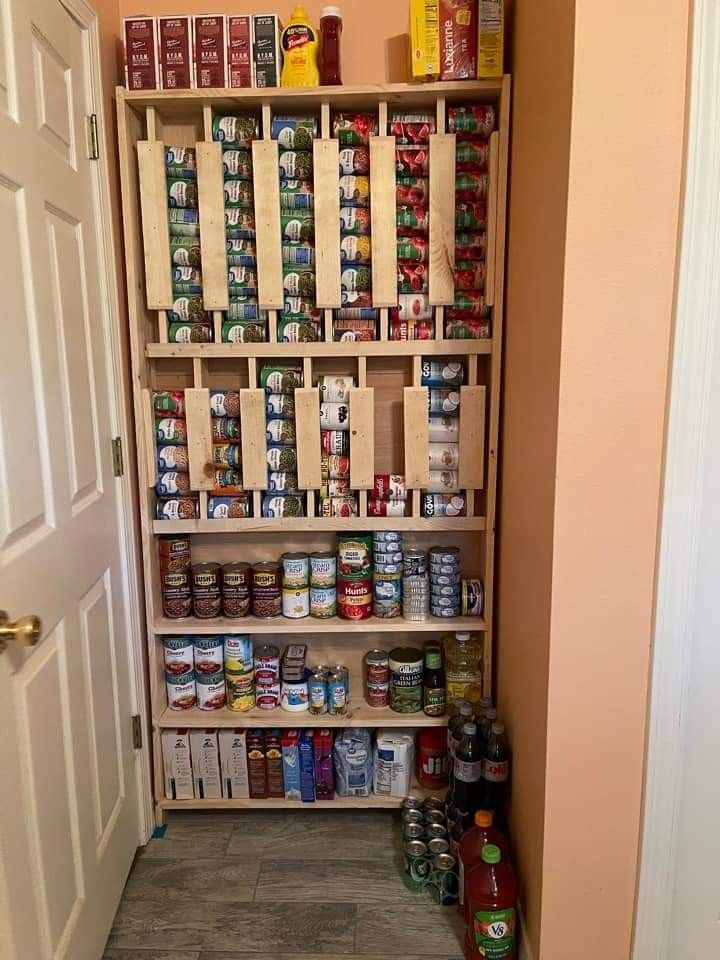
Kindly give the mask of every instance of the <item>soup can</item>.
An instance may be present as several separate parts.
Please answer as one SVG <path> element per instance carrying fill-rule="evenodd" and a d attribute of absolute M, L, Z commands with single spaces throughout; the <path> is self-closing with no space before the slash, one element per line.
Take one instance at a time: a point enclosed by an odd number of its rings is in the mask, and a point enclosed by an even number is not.
<path fill-rule="evenodd" d="M 423 654 L 420 649 L 412 647 L 399 647 L 392 650 L 389 655 L 390 689 L 390 706 L 393 711 L 401 713 L 416 713 L 422 711 L 422 693 L 424 666 Z"/>
<path fill-rule="evenodd" d="M 262 562 L 252 566 L 252 575 L 253 583 L 252 587 L 253 609 L 254 616 L 264 618 L 279 616 L 282 611 L 280 566 L 275 562 Z"/>
<path fill-rule="evenodd" d="M 338 613 L 341 618 L 351 620 L 358 620 L 370 618 L 372 611 L 372 582 L 369 577 L 353 579 L 339 579 L 337 585 L 337 591 Z"/>
<path fill-rule="evenodd" d="M 358 504 L 355 496 L 350 494 L 320 497 L 318 505 L 318 511 L 320 516 L 325 517 L 350 517 L 358 515 Z"/>
<path fill-rule="evenodd" d="M 253 671 L 243 672 L 232 672 L 225 670 L 227 707 L 231 710 L 244 712 L 254 708 L 256 704 L 255 684 Z"/>
<path fill-rule="evenodd" d="M 231 634 L 224 636 L 224 664 L 227 671 L 238 673 L 246 673 L 254 670 L 253 645 L 251 637 L 247 635 Z"/>
<path fill-rule="evenodd" d="M 186 569 L 172 570 L 161 574 L 161 587 L 163 612 L 165 616 L 171 619 L 178 619 L 190 616 L 192 608 L 192 593 L 190 572 Z"/>
<path fill-rule="evenodd" d="M 426 489 L 428 493 L 439 493 L 444 494 L 457 493 L 459 490 L 459 485 L 458 472 L 453 470 L 429 470 L 428 477 L 428 483 Z"/>
<path fill-rule="evenodd" d="M 321 401 L 326 402 L 349 404 L 350 391 L 354 386 L 354 378 L 350 376 L 336 375 L 321 375 L 318 380 L 317 386 L 320 392 Z"/>
<path fill-rule="evenodd" d="M 164 636 L 163 641 L 164 662 L 166 674 L 175 675 L 180 675 L 192 672 L 194 667 L 193 636 Z"/>
<path fill-rule="evenodd" d="M 354 495 L 351 493 L 349 476 L 345 478 L 331 479 L 326 480 L 320 487 L 320 497 L 325 498 L 351 497 L 354 503 Z"/>
<path fill-rule="evenodd" d="M 196 674 L 197 704 L 199 709 L 210 711 L 222 708 L 226 703 L 226 695 L 225 676 L 223 670 L 213 674 Z"/>
<path fill-rule="evenodd" d="M 221 588 L 220 567 L 219 563 L 207 562 L 203 563 L 193 564 L 192 569 L 193 609 L 195 616 L 202 619 L 218 617 L 221 611 Z"/>
<path fill-rule="evenodd" d="M 310 555 L 309 559 L 310 567 L 310 586 L 316 588 L 325 588 L 334 587 L 336 582 L 337 560 L 335 553 L 328 551 L 319 551 Z"/>
<path fill-rule="evenodd" d="M 281 686 L 279 682 L 275 684 L 261 687 L 256 685 L 255 697 L 256 699 L 256 706 L 261 709 L 268 710 L 276 709 L 280 704 Z"/>
<path fill-rule="evenodd" d="M 362 535 L 350 536 L 338 535 L 337 542 L 338 572 L 343 578 L 352 577 L 365 578 L 371 569 L 372 536 L 368 535 Z"/>
<path fill-rule="evenodd" d="M 431 471 L 444 470 L 455 470 L 459 465 L 459 444 L 455 443 L 428 443 L 428 463 Z"/>
<path fill-rule="evenodd" d="M 349 479 L 350 475 L 350 461 L 348 456 L 332 455 L 325 454 L 322 458 L 321 463 L 321 467 L 323 478 L 327 478 L 328 480 Z"/>
<path fill-rule="evenodd" d="M 305 553 L 285 553 L 281 555 L 282 569 L 282 586 L 287 589 L 302 588 L 307 586 L 309 582 L 309 556 Z"/>
<path fill-rule="evenodd" d="M 369 706 L 378 708 L 387 707 L 389 703 L 389 682 L 383 683 L 368 683 L 366 686 L 366 699 Z"/>
<path fill-rule="evenodd" d="M 339 430 L 323 429 L 321 432 L 321 446 L 322 452 L 330 455 L 349 456 L 349 430 Z"/>
<path fill-rule="evenodd" d="M 244 562 L 233 562 L 223 565 L 221 573 L 222 589 L 222 601 L 223 615 L 228 618 L 237 618 L 247 616 L 250 608 L 250 591 L 251 569 L 249 564 Z"/>
<path fill-rule="evenodd" d="M 194 642 L 194 653 L 195 671 L 197 676 L 215 674 L 223 671 L 224 661 L 224 641 L 222 636 L 196 636 Z"/>
<path fill-rule="evenodd" d="M 407 489 L 405 485 L 405 479 L 403 475 L 395 475 L 375 474 L 371 496 L 379 500 L 405 500 L 407 497 Z"/>
<path fill-rule="evenodd" d="M 282 612 L 284 617 L 292 619 L 300 619 L 308 616 L 310 612 L 309 588 L 307 586 L 291 589 L 282 589 Z"/>
<path fill-rule="evenodd" d="M 271 644 L 264 644 L 255 648 L 254 659 L 255 680 L 258 687 L 274 686 L 279 683 L 280 671 L 280 656 L 278 647 Z"/>
<path fill-rule="evenodd" d="M 175 710 L 182 710 L 194 707 L 197 701 L 195 675 L 192 669 L 183 673 L 166 673 L 166 686 L 169 708 Z"/>
<path fill-rule="evenodd" d="M 328 618 L 336 616 L 337 612 L 337 592 L 335 586 L 331 587 L 311 587 L 309 591 L 310 615 L 316 618 Z"/>

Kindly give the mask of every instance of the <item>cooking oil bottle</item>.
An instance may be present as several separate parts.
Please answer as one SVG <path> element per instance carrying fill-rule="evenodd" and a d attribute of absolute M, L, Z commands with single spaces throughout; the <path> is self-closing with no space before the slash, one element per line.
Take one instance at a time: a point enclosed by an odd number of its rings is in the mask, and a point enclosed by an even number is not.
<path fill-rule="evenodd" d="M 446 635 L 443 641 L 445 658 L 447 700 L 449 705 L 459 700 L 465 700 L 477 704 L 482 696 L 483 667 L 482 663 L 483 651 L 480 639 L 467 632 Z"/>

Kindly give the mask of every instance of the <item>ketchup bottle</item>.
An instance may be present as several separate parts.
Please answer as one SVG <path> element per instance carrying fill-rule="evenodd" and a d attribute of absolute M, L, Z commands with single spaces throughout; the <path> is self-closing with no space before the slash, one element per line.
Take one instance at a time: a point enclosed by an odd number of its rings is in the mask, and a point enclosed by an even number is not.
<path fill-rule="evenodd" d="M 458 903 L 459 907 L 467 919 L 468 915 L 467 906 L 467 899 L 464 888 L 466 878 L 470 872 L 482 860 L 482 851 L 487 844 L 495 844 L 500 850 L 503 861 L 509 862 L 509 845 L 505 835 L 493 826 L 493 812 L 486 810 L 479 810 L 475 813 L 474 826 L 465 832 L 460 842 L 457 855 L 459 875 L 459 892 Z"/>
<path fill-rule="evenodd" d="M 320 85 L 338 85 L 342 84 L 341 73 L 341 50 L 342 16 L 339 6 L 326 6 L 322 8 L 320 23 L 320 40 L 321 44 L 320 57 Z"/>
<path fill-rule="evenodd" d="M 468 920 L 464 951 L 465 960 L 475 960 L 492 957 L 496 960 L 515 960 L 517 944 L 517 884 L 509 862 L 503 860 L 499 846 L 488 844 L 483 847 L 480 862 L 470 870 L 465 879 L 465 894 L 467 898 Z"/>

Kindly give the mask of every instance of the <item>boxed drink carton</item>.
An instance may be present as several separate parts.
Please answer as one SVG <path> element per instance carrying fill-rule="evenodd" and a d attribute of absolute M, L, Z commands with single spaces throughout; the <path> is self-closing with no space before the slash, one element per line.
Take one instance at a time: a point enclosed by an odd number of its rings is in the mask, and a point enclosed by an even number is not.
<path fill-rule="evenodd" d="M 268 797 L 265 754 L 265 738 L 262 730 L 252 730 L 247 733 L 247 752 L 248 762 L 249 796 L 254 799 L 260 799 Z"/>
<path fill-rule="evenodd" d="M 278 15 L 253 15 L 253 87 L 274 87 L 280 85 L 281 56 L 280 47 L 280 38 L 282 26 Z"/>
<path fill-rule="evenodd" d="M 188 89 L 193 87 L 192 38 L 192 25 L 190 17 L 158 17 L 157 21 L 158 63 L 159 67 L 160 87 L 165 90 Z"/>
<path fill-rule="evenodd" d="M 198 799 L 220 799 L 222 795 L 217 729 L 207 729 L 205 730 L 192 730 L 190 734 L 190 749 L 192 761 L 193 779 L 195 794 Z"/>
<path fill-rule="evenodd" d="M 334 799 L 335 792 L 333 758 L 333 732 L 329 729 L 321 729 L 315 732 L 314 745 L 315 775 L 315 785 L 316 799 L 321 800 Z"/>
<path fill-rule="evenodd" d="M 157 23 L 155 17 L 130 17 L 123 20 L 125 75 L 126 88 L 130 90 L 140 90 L 157 89 L 159 85 L 159 77 L 157 63 Z"/>
<path fill-rule="evenodd" d="M 409 795 L 414 762 L 414 736 L 405 730 L 380 730 L 377 734 L 374 762 L 374 791 L 377 795 L 403 797 Z"/>
<path fill-rule="evenodd" d="M 247 754 L 246 731 L 242 729 L 219 729 L 219 749 L 222 780 L 223 796 L 228 799 L 249 797 L 249 788 Z"/>
<path fill-rule="evenodd" d="M 440 0 L 440 80 L 457 80 L 475 78 L 477 71 L 477 45 L 478 41 L 477 18 L 477 0 Z"/>
<path fill-rule="evenodd" d="M 284 794 L 286 800 L 302 800 L 300 777 L 299 752 L 299 730 L 284 730 L 282 737 L 282 751 Z"/>
<path fill-rule="evenodd" d="M 305 802 L 315 802 L 315 779 L 314 740 L 314 730 L 303 730 L 299 743 L 300 776 L 301 790 L 301 799 Z"/>
<path fill-rule="evenodd" d="M 194 15 L 193 20 L 193 53 L 195 76 L 195 84 L 197 88 L 223 88 L 228 86 L 227 65 L 227 18 L 221 14 L 215 15 Z"/>
<path fill-rule="evenodd" d="M 164 729 L 162 733 L 161 739 L 164 773 L 165 793 L 166 799 L 179 800 L 185 800 L 194 799 L 194 793 L 189 731 L 185 729 Z"/>
<path fill-rule="evenodd" d="M 440 0 L 410 0 L 410 42 L 411 76 L 415 79 L 437 79 L 440 73 L 440 53 L 439 12 Z"/>
<path fill-rule="evenodd" d="M 227 54 L 228 86 L 232 88 L 251 87 L 253 70 L 252 16 L 227 16 Z"/>
<path fill-rule="evenodd" d="M 478 70 L 477 74 L 478 78 L 501 77 L 503 73 L 504 43 L 504 0 L 480 0 L 478 22 Z"/>

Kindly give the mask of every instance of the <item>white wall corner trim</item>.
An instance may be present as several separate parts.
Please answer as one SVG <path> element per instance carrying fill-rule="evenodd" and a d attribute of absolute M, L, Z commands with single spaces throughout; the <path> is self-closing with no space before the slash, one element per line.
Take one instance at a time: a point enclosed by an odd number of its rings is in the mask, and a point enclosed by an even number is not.
<path fill-rule="evenodd" d="M 667 960 L 677 843 L 678 807 L 682 780 L 689 651 L 693 634 L 698 548 L 703 498 L 703 466 L 709 442 L 707 419 L 716 330 L 720 318 L 718 288 L 720 273 L 720 4 L 715 0 L 695 0 L 693 16 L 686 184 L 672 372 L 657 593 L 643 836 L 636 917 L 633 960 Z"/>

